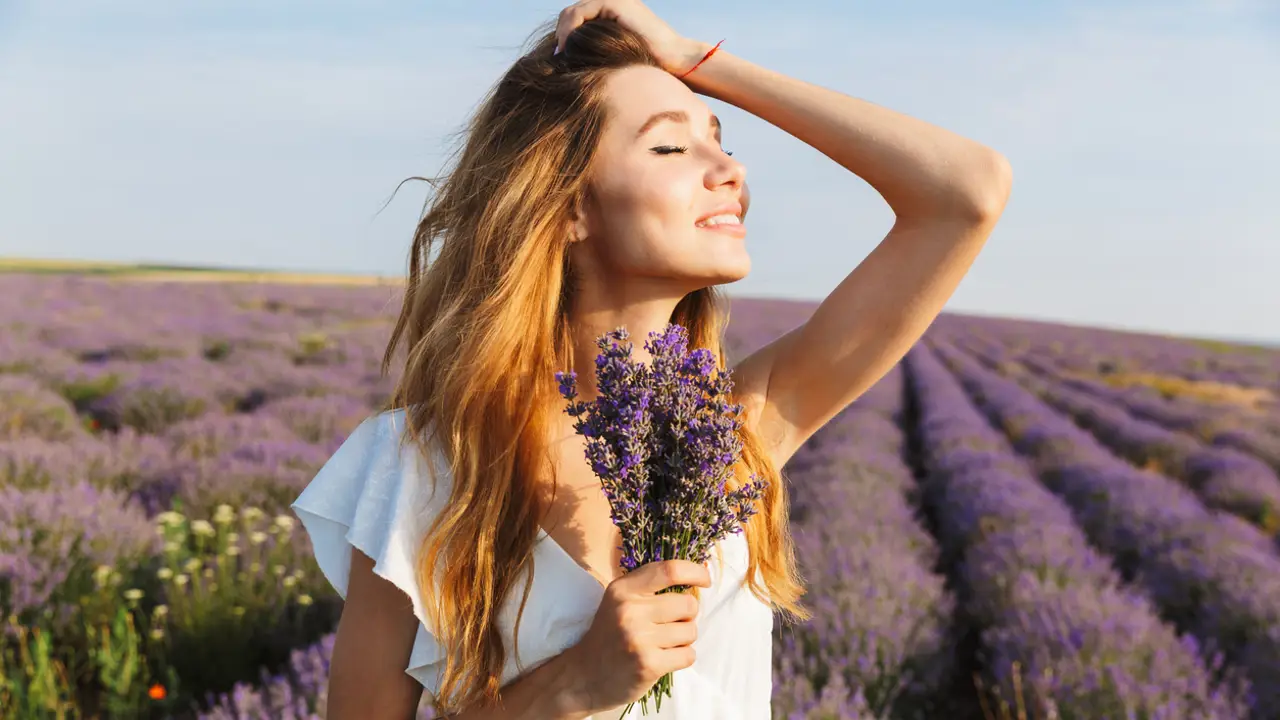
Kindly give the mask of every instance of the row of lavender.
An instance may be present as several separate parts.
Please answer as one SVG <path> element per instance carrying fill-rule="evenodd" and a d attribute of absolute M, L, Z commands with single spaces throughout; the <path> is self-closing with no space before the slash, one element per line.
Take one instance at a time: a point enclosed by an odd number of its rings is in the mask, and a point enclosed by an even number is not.
<path fill-rule="evenodd" d="M 1023 357 L 1020 364 L 1033 372 L 1019 377 L 1022 384 L 1096 436 L 1108 448 L 1136 465 L 1164 473 L 1193 489 L 1208 506 L 1231 512 L 1254 524 L 1269 536 L 1280 534 L 1280 479 L 1273 468 L 1255 456 L 1233 448 L 1209 445 L 1197 438 L 1136 416 L 1114 398 L 1107 387 L 1083 380 L 1061 378 L 1053 365 L 1033 357 Z M 998 348 L 977 346 L 970 338 L 965 344 L 971 354 L 991 366 L 1001 366 L 1003 359 Z"/>
<path fill-rule="evenodd" d="M 1113 557 L 1122 574 L 1147 594 L 1174 625 L 1199 639 L 1208 653 L 1221 652 L 1252 681 L 1254 718 L 1280 718 L 1280 562 L 1269 543 L 1260 543 L 1257 531 L 1233 516 L 1206 508 L 1188 488 L 1159 474 L 1136 468 L 1111 454 L 1094 437 L 1035 398 L 1029 391 L 981 366 L 978 360 L 939 342 L 935 347 L 986 416 L 1006 431 L 1019 451 L 1029 457 L 1044 483 L 1068 505 L 1092 544 Z"/>
<path fill-rule="evenodd" d="M 814 618 L 804 625 L 780 627 L 775 635 L 775 718 L 867 717 L 932 718 L 953 710 L 951 693 L 957 667 L 953 627 L 954 599 L 933 569 L 939 559 L 937 547 L 916 516 L 912 499 L 916 489 L 911 469 L 905 462 L 906 440 L 902 428 L 904 377 L 897 367 L 868 392 L 814 435 L 786 466 L 792 485 L 792 526 L 802 573 L 808 580 Z"/>
<path fill-rule="evenodd" d="M 1032 349 L 1048 350 L 1079 368 L 1104 369 L 1112 372 L 1129 370 L 1170 375 L 1196 381 L 1210 381 L 1250 387 L 1269 388 L 1280 394 L 1280 346 L 1271 348 L 1119 331 L 1026 320 L 955 316 L 941 317 L 935 329 L 949 334 L 968 335 L 980 334 L 999 339 L 1012 350 L 1019 352 Z"/>
<path fill-rule="evenodd" d="M 995 362 L 1006 372 L 1018 372 L 1025 367 L 1122 406 L 1136 416 L 1187 433 L 1215 447 L 1229 448 L 1253 455 L 1280 473 L 1280 386 L 1268 386 L 1268 377 L 1213 377 L 1178 369 L 1167 362 L 1150 366 L 1114 360 L 1113 356 L 1086 345 L 1071 345 L 1050 339 L 1042 332 L 1028 335 L 1014 334 L 1002 325 L 962 323 L 951 320 L 938 334 Z M 1269 353 L 1271 363 L 1280 365 L 1280 352 Z M 1168 340 L 1164 345 L 1186 345 L 1186 341 Z"/>
<path fill-rule="evenodd" d="M 1244 688 L 1217 684 L 1197 651 L 1196 643 L 1163 624 L 1148 599 L 1124 585 L 1109 560 L 1091 547 L 1066 504 L 1046 489 L 1026 462 L 1016 455 L 1004 436 L 986 423 L 958 383 L 927 347 L 919 344 L 906 358 L 917 413 L 924 468 L 923 501 L 938 519 L 937 533 L 960 592 L 963 613 L 976 628 L 984 672 L 1007 699 L 1016 692 L 1009 672 L 1015 662 L 1023 666 L 1027 699 L 1038 717 L 1080 718 L 1160 717 L 1244 718 Z"/>
<path fill-rule="evenodd" d="M 360 335 L 363 328 L 385 324 L 401 291 L 396 285 L 357 287 L 230 282 L 210 283 L 125 281 L 82 275 L 30 275 L 6 273 L 3 277 L 7 292 L 0 296 L 0 325 L 7 331 L 0 335 L 0 366 L 13 359 L 48 357 L 61 363 L 119 358 L 146 359 L 216 355 L 229 348 L 244 347 L 285 351 L 302 350 L 297 341 L 322 328 L 338 343 L 328 348 L 328 354 L 355 357 L 375 356 L 379 348 Z"/>
<path fill-rule="evenodd" d="M 1120 406 L 1136 417 L 1151 421 L 1166 428 L 1195 436 L 1216 447 L 1233 449 L 1256 457 L 1269 465 L 1275 472 L 1280 472 L 1280 431 L 1269 428 L 1268 421 L 1254 422 L 1255 418 L 1227 408 L 1160 397 L 1157 393 L 1139 388 L 1117 388 L 1085 380 L 1066 378 L 1064 384 Z"/>
<path fill-rule="evenodd" d="M 1119 387 L 1073 376 L 1073 366 L 1061 356 L 1041 348 L 1031 350 L 1013 357 L 1020 364 L 1069 388 L 1083 392 L 1120 407 L 1136 417 L 1149 421 L 1168 429 L 1194 436 L 1215 447 L 1232 449 L 1254 456 L 1266 463 L 1276 472 L 1280 472 L 1280 413 L 1270 413 L 1263 409 L 1248 409 L 1237 404 L 1211 403 L 1176 395 L 1166 396 L 1156 389 L 1139 384 Z M 1012 355 L 1006 346 L 970 336 L 955 341 L 993 360 L 1002 361 Z"/>

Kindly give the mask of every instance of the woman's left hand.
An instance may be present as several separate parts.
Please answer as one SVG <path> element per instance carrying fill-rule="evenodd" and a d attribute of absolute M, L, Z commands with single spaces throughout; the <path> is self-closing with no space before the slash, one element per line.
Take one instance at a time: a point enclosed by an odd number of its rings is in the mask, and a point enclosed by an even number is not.
<path fill-rule="evenodd" d="M 585 22 L 599 18 L 609 19 L 642 36 L 664 70 L 673 74 L 682 73 L 699 60 L 705 52 L 700 43 L 684 37 L 677 33 L 639 0 L 580 0 L 561 11 L 556 29 L 556 52 L 562 52 L 565 40 L 570 33 Z"/>

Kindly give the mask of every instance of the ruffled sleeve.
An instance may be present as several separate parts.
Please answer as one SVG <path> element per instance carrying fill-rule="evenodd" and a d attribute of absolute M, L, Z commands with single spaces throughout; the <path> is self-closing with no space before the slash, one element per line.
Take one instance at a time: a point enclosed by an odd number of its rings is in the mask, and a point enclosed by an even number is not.
<path fill-rule="evenodd" d="M 412 442 L 400 448 L 400 436 L 404 429 L 403 410 L 385 412 L 365 419 L 348 437 L 291 505 L 311 539 L 318 567 L 342 598 L 347 598 L 351 548 L 358 548 L 374 561 L 374 573 L 395 585 L 411 599 L 414 613 L 420 621 L 406 673 L 418 680 L 435 699 L 442 677 L 444 655 L 429 627 L 416 577 L 415 557 L 420 540 L 449 496 L 448 476 L 444 467 L 435 468 L 439 486 L 433 489 L 425 460 Z"/>

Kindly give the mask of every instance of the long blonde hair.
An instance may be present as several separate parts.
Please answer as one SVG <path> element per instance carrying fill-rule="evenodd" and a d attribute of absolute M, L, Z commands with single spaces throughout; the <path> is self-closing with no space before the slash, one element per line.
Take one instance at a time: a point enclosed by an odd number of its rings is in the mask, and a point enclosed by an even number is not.
<path fill-rule="evenodd" d="M 574 280 L 567 230 L 575 200 L 585 192 L 595 149 L 607 116 L 603 87 L 609 72 L 632 65 L 660 66 L 640 37 L 611 21 L 591 21 L 570 34 L 565 51 L 553 57 L 554 33 L 549 25 L 538 29 L 534 46 L 490 90 L 467 127 L 466 142 L 442 182 L 428 180 L 437 190 L 415 231 L 403 304 L 381 365 L 387 374 L 399 343 L 407 349 L 405 370 L 385 408 L 406 408 L 406 435 L 429 457 L 434 448 L 446 456 L 453 487 L 447 506 L 421 541 L 416 572 L 427 610 L 448 659 L 436 702 L 437 711 L 496 701 L 506 657 L 497 621 L 498 612 L 530 562 L 544 510 L 527 478 L 552 470 L 546 441 L 560 396 L 553 373 L 572 368 L 572 348 L 566 312 Z M 798 601 L 804 593 L 788 528 L 788 504 L 783 479 L 756 435 L 742 426 L 743 452 L 727 488 L 738 488 L 754 473 L 770 482 L 756 514 L 744 530 L 750 552 L 747 587 L 776 610 L 803 622 L 812 616 Z M 713 286 L 686 294 L 669 319 L 688 328 L 690 347 L 708 348 L 725 369 L 722 335 L 729 319 L 725 301 Z M 529 593 L 526 585 L 517 617 L 517 628 Z M 433 242 L 439 239 L 439 255 L 429 263 Z"/>

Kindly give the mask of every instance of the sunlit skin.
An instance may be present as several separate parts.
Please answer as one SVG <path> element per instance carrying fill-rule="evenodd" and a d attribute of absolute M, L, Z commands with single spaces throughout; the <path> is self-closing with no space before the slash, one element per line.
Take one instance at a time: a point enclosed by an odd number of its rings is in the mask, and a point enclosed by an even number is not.
<path fill-rule="evenodd" d="M 738 362 L 731 368 L 745 423 L 759 434 L 779 467 L 813 434 L 890 370 L 927 329 L 968 271 L 1001 216 L 1011 190 L 1012 172 L 1006 159 L 991 148 L 921 120 L 757 65 L 723 47 L 708 59 L 712 44 L 680 35 L 639 0 L 580 0 L 561 11 L 556 30 L 558 50 L 572 31 L 591 19 L 617 22 L 644 37 L 660 68 L 630 68 L 614 73 L 607 87 L 612 116 L 606 126 L 588 196 L 569 232 L 581 241 L 570 248 L 585 274 L 569 313 L 574 328 L 573 355 L 583 400 L 594 398 L 595 338 L 621 325 L 631 333 L 636 360 L 650 360 L 641 347 L 649 332 L 663 328 L 683 294 L 708 285 L 736 282 L 751 271 L 747 240 L 724 233 L 697 230 L 692 221 L 721 204 L 746 199 L 743 167 L 722 151 L 703 96 L 715 98 L 750 113 L 802 141 L 869 183 L 892 208 L 896 221 L 886 236 L 825 298 L 806 322 Z M 688 124 L 664 122 L 639 139 L 633 134 L 649 115 L 663 110 L 682 110 L 690 115 Z M 685 154 L 659 155 L 653 148 L 662 145 L 687 146 Z M 804 238 L 785 238 L 804 254 Z"/>

